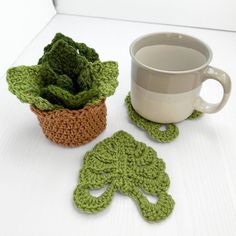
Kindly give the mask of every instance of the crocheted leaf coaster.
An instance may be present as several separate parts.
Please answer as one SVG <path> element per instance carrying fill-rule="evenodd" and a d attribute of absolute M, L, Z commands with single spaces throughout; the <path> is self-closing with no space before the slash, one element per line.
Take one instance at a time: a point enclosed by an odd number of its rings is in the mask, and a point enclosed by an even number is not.
<path fill-rule="evenodd" d="M 101 211 L 109 205 L 115 192 L 119 192 L 134 199 L 140 209 L 141 213 L 146 220 L 155 222 L 164 219 L 172 212 L 174 205 L 174 201 L 167 191 L 170 183 L 168 175 L 165 172 L 165 163 L 157 157 L 155 150 L 141 142 L 136 141 L 131 135 L 123 131 L 118 131 L 111 137 L 104 140 L 96 145 L 93 150 L 86 153 L 84 159 L 83 166 L 80 172 L 78 185 L 74 192 L 73 198 L 75 203 L 78 208 L 85 212 L 94 213 Z M 107 186 L 106 191 L 97 197 L 90 194 L 89 190 L 99 189 Z M 157 203 L 150 203 L 144 193 L 157 197 Z"/>
<path fill-rule="evenodd" d="M 159 142 L 170 142 L 174 140 L 178 135 L 179 134 L 179 130 L 177 126 L 173 123 L 169 124 L 163 124 L 154 122 L 146 119 L 141 116 L 136 112 L 132 106 L 131 101 L 130 92 L 125 99 L 125 101 L 128 111 L 128 115 L 132 122 L 138 126 L 139 128 L 143 129 L 148 133 L 151 138 Z M 203 113 L 198 111 L 194 111 L 187 119 L 192 120 L 198 118 L 203 115 Z M 167 128 L 164 130 L 160 130 L 160 129 L 163 125 Z"/>

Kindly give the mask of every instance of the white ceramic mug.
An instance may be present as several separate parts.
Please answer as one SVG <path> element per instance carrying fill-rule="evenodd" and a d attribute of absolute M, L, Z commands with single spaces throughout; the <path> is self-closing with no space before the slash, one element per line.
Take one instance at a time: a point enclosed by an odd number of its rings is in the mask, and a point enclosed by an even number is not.
<path fill-rule="evenodd" d="M 214 113 L 223 108 L 229 97 L 231 89 L 231 84 L 230 77 L 222 70 L 209 66 L 212 58 L 212 51 L 207 45 L 198 39 L 187 35 L 176 33 L 164 32 L 162 33 L 154 33 L 142 36 L 135 40 L 130 47 L 130 52 L 132 60 L 131 71 L 131 103 L 137 113 L 149 120 L 161 123 L 167 123 L 178 122 L 184 120 L 195 110 L 207 113 Z M 218 81 L 223 86 L 224 94 L 220 103 L 216 104 L 212 104 L 205 101 L 199 96 L 202 84 L 206 79 L 213 79 Z"/>

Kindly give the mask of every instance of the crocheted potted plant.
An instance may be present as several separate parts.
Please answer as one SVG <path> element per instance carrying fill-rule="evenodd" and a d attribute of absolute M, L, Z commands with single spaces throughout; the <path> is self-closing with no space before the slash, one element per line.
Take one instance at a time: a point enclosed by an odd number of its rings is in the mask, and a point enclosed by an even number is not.
<path fill-rule="evenodd" d="M 57 33 L 50 44 L 45 47 L 43 56 L 39 60 L 38 65 L 28 66 L 21 66 L 10 68 L 7 72 L 7 81 L 9 85 L 9 90 L 14 94 L 23 102 L 31 105 L 31 109 L 37 116 L 40 124 L 45 135 L 53 142 L 67 146 L 79 146 L 90 141 L 99 135 L 106 128 L 106 108 L 105 101 L 106 97 L 113 95 L 118 84 L 117 78 L 118 76 L 118 64 L 113 61 L 100 62 L 98 55 L 95 50 L 82 43 L 75 42 L 70 38 L 60 33 Z"/>

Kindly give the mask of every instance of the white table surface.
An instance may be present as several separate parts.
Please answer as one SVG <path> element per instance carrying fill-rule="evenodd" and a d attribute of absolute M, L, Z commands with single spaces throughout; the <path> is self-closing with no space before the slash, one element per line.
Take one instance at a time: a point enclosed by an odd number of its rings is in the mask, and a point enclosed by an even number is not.
<path fill-rule="evenodd" d="M 210 45 L 214 53 L 212 65 L 223 69 L 231 75 L 233 82 L 236 77 L 236 33 L 159 25 L 110 20 L 75 16 L 57 15 L 32 42 L 17 61 L 16 64 L 35 64 L 42 53 L 42 49 L 52 38 L 56 32 L 61 32 L 93 47 L 99 52 L 102 60 L 115 60 L 119 62 L 119 86 L 114 96 L 107 99 L 108 114 L 107 119 L 107 128 L 100 136 L 90 143 L 78 148 L 65 148 L 54 144 L 47 140 L 42 133 L 35 116 L 30 110 L 28 105 L 22 104 L 8 91 L 5 79 L 0 83 L 0 105 L 1 109 L 0 118 L 0 236 L 73 235 L 150 235 L 168 235 L 231 236 L 236 235 L 236 145 L 235 139 L 236 129 L 235 125 L 236 117 L 236 95 L 234 89 L 227 105 L 221 112 L 211 115 L 205 115 L 202 119 L 179 123 L 180 135 L 175 141 L 167 144 L 160 144 L 153 141 L 143 132 L 128 121 L 124 99 L 130 88 L 130 66 L 129 45 L 133 39 L 142 34 L 158 31 L 176 31 L 196 36 Z M 137 139 L 153 147 L 161 158 L 166 162 L 166 170 L 171 180 L 169 191 L 176 203 L 173 213 L 165 220 L 159 223 L 150 224 L 143 220 L 133 200 L 120 194 L 116 194 L 110 206 L 100 213 L 92 215 L 81 213 L 73 207 L 72 194 L 77 182 L 78 174 L 82 164 L 83 155 L 97 143 L 120 129 L 127 131 Z M 216 82 L 209 82 L 204 84 L 203 95 L 211 101 L 220 100 L 221 88 Z"/>

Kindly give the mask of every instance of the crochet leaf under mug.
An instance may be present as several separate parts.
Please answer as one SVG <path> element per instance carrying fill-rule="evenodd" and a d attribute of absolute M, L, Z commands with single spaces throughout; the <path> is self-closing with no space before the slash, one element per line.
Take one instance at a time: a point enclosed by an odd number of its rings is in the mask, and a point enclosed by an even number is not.
<path fill-rule="evenodd" d="M 205 113 L 214 113 L 223 108 L 229 97 L 231 89 L 231 81 L 229 76 L 222 70 L 209 66 L 212 58 L 212 51 L 207 45 L 198 39 L 187 35 L 176 33 L 170 33 L 154 33 L 142 36 L 134 41 L 130 47 L 130 52 L 132 60 L 131 69 L 131 102 L 133 107 L 140 115 L 149 120 L 160 123 L 172 123 L 184 120 L 191 115 L 194 109 Z M 213 79 L 217 81 L 222 85 L 224 93 L 221 102 L 214 104 L 209 103 L 203 100 L 199 95 L 203 82 L 208 79 Z"/>

